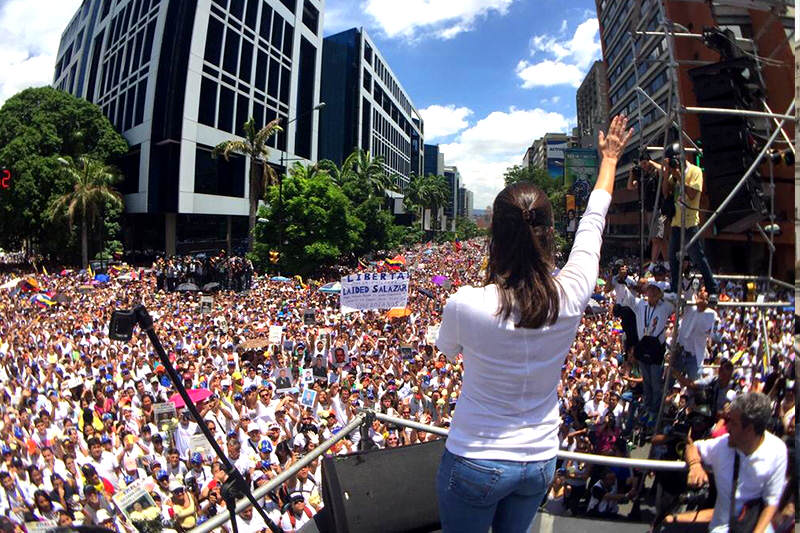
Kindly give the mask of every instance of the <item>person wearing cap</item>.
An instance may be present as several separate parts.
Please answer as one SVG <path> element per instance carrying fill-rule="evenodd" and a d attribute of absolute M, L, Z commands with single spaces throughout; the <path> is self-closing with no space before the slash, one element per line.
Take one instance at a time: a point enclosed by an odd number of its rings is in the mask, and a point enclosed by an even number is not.
<path fill-rule="evenodd" d="M 193 477 L 198 487 L 203 487 L 206 483 L 212 479 L 212 473 L 210 467 L 204 465 L 202 453 L 198 452 L 194 452 L 191 456 L 190 461 L 190 469 L 184 476 L 184 480 Z"/>
<path fill-rule="evenodd" d="M 664 292 L 669 288 L 666 283 L 651 279 L 646 282 L 645 298 L 636 297 L 628 287 L 620 284 L 615 287 L 624 292 L 621 305 L 631 308 L 636 318 L 638 342 L 634 348 L 634 356 L 639 365 L 643 381 L 644 406 L 650 418 L 650 422 L 654 423 L 657 416 L 662 398 L 663 386 L 663 363 L 666 350 L 665 335 L 670 316 L 674 311 L 674 304 L 664 299 Z"/>
<path fill-rule="evenodd" d="M 287 533 L 294 533 L 298 531 L 309 521 L 313 518 L 315 511 L 306 504 L 303 493 L 295 492 L 290 495 L 287 511 L 281 516 L 280 527 Z"/>
<path fill-rule="evenodd" d="M 84 488 L 84 504 L 82 508 L 84 516 L 84 525 L 99 525 L 106 520 L 108 516 L 113 516 L 115 509 L 111 504 L 107 497 L 93 485 L 86 485 Z"/>
<path fill-rule="evenodd" d="M 175 523 L 183 531 L 187 531 L 191 529 L 196 525 L 197 519 L 197 509 L 194 497 L 179 481 L 173 479 L 169 485 L 170 498 L 168 505 L 171 509 L 170 513 L 174 518 Z"/>

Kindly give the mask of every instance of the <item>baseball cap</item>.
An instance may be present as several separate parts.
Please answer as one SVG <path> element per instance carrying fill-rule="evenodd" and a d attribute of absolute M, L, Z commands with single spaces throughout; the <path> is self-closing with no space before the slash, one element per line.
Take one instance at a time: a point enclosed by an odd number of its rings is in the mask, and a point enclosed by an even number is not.
<path fill-rule="evenodd" d="M 190 462 L 193 464 L 202 464 L 203 461 L 202 454 L 195 452 L 196 453 L 192 454 Z"/>
<path fill-rule="evenodd" d="M 169 478 L 169 474 L 164 470 L 160 470 L 156 476 L 156 479 L 159 481 L 164 480 Z"/>

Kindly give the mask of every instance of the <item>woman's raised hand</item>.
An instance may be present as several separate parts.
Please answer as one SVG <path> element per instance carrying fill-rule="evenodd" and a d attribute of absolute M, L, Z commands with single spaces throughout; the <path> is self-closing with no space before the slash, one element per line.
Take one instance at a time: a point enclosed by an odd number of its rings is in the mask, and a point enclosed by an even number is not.
<path fill-rule="evenodd" d="M 619 159 L 626 145 L 633 133 L 633 128 L 627 129 L 628 119 L 625 115 L 616 115 L 613 119 L 608 130 L 608 135 L 600 131 L 598 137 L 598 146 L 604 158 Z"/>

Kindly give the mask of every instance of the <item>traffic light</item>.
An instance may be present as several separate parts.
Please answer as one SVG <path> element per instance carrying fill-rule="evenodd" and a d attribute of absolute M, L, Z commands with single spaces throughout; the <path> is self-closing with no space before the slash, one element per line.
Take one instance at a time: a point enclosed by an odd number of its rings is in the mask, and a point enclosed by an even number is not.
<path fill-rule="evenodd" d="M 269 258 L 270 262 L 274 264 L 278 263 L 279 259 L 279 252 L 274 250 L 273 250 L 269 252 Z"/>

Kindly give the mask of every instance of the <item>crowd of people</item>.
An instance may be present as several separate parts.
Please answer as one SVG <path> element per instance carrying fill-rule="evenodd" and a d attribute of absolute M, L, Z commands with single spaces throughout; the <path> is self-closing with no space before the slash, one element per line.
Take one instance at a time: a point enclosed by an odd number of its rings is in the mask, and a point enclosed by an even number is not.
<path fill-rule="evenodd" d="M 484 278 L 485 241 L 416 246 L 401 251 L 412 280 L 406 312 L 369 311 L 340 314 L 337 295 L 319 291 L 323 281 L 271 281 L 268 276 L 254 276 L 247 260 L 226 257 L 161 259 L 140 279 L 124 281 L 113 278 L 86 291 L 87 273 L 37 277 L 40 287 L 64 297 L 45 307 L 18 290 L 0 289 L 0 443 L 0 520 L 8 532 L 32 521 L 111 526 L 119 531 L 134 531 L 130 516 L 114 502 L 129 487 L 141 485 L 154 501 L 161 525 L 184 532 L 227 509 L 220 490 L 228 475 L 207 447 L 197 446 L 198 425 L 185 409 L 177 409 L 177 420 L 166 424 L 160 413 L 176 392 L 146 336 L 140 332 L 127 344 L 110 340 L 107 329 L 112 311 L 143 303 L 154 317 L 157 332 L 187 389 L 202 389 L 210 393 L 198 406 L 201 416 L 232 463 L 254 489 L 268 482 L 349 423 L 362 407 L 447 429 L 459 401 L 463 364 L 449 361 L 435 348 L 435 331 L 448 295 L 462 285 L 481 285 Z M 689 412 L 700 412 L 699 391 L 712 389 L 709 431 L 724 431 L 725 404 L 739 391 L 761 390 L 774 398 L 776 423 L 769 430 L 794 442 L 793 314 L 788 310 L 733 307 L 715 310 L 710 328 L 691 325 L 700 322 L 687 311 L 678 334 L 685 352 L 695 359 L 694 367 L 675 360 L 664 411 L 665 430 L 655 427 L 662 385 L 661 376 L 649 371 L 631 339 L 641 297 L 670 299 L 661 271 L 636 273 L 632 257 L 603 267 L 593 300 L 564 363 L 559 387 L 562 449 L 626 457 L 633 447 L 651 440 L 664 458 L 672 458 L 669 440 L 680 434 Z M 646 488 L 642 473 L 623 468 L 600 469 L 583 462 L 561 461 L 544 505 L 550 512 L 614 516 L 622 500 L 635 500 Z M 261 500 L 270 519 L 285 531 L 296 531 L 323 506 L 319 458 Z M 378 448 L 407 445 L 439 438 L 430 433 L 374 421 L 367 435 Z M 210 307 L 202 305 L 200 294 L 175 292 L 179 283 L 222 284 Z M 258 532 L 267 526 L 251 507 L 239 516 L 239 532 Z M 360 449 L 361 432 L 355 430 L 327 453 L 346 454 Z M 674 323 L 665 311 L 662 331 L 637 331 L 638 336 L 656 336 L 666 346 L 674 333 Z M 721 283 L 720 299 L 738 300 L 746 296 L 740 284 Z M 283 327 L 280 343 L 260 342 L 276 324 Z M 446 276 L 447 283 L 432 283 L 433 276 Z M 0 276 L 0 287 L 14 277 Z M 395 268 L 376 263 L 370 269 Z M 791 298 L 784 294 L 769 294 L 770 298 Z"/>
<path fill-rule="evenodd" d="M 208 289 L 217 290 L 231 290 L 237 292 L 243 291 L 250 287 L 254 271 L 252 263 L 247 258 L 236 256 L 228 256 L 222 251 L 219 255 L 210 257 L 206 254 L 199 254 L 191 256 L 176 256 L 168 258 L 161 257 L 156 260 L 152 267 L 156 281 L 156 289 L 171 292 L 176 290 L 184 284 L 193 284 L 193 289 L 202 289 L 211 284 L 217 284 Z"/>

